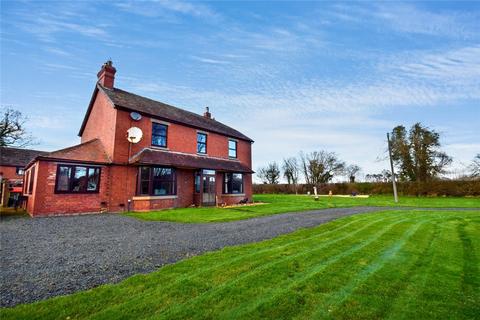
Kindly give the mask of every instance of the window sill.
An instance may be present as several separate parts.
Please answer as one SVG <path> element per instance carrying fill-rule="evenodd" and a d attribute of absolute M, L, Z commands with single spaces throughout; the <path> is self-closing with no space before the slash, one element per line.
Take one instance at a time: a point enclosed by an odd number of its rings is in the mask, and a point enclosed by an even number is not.
<path fill-rule="evenodd" d="M 209 155 L 206 153 L 201 153 L 197 152 L 197 155 L 201 156 L 205 156 L 205 157 Z"/>
<path fill-rule="evenodd" d="M 222 194 L 222 196 L 227 197 L 245 197 L 245 194 L 243 193 L 239 193 L 237 194 Z"/>
<path fill-rule="evenodd" d="M 171 199 L 175 199 L 179 197 L 176 195 L 166 195 L 164 196 L 136 196 L 132 197 L 132 200 L 158 200 Z"/>

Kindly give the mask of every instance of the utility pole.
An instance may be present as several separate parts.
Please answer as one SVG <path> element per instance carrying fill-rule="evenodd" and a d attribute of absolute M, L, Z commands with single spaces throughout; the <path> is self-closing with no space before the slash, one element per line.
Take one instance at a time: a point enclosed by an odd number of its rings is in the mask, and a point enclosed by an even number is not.
<path fill-rule="evenodd" d="M 394 202 L 397 203 L 398 203 L 398 198 L 396 184 L 396 180 L 395 175 L 393 162 L 392 158 L 391 145 L 389 135 L 389 133 L 387 133 L 388 148 L 389 154 L 390 163 L 391 169 L 392 180 L 394 196 Z"/>

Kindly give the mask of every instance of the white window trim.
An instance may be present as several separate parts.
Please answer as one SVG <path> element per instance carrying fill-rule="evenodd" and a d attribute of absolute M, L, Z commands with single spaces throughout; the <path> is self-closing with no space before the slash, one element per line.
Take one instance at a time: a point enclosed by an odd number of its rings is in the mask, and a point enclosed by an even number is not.
<path fill-rule="evenodd" d="M 152 118 L 151 117 L 151 122 L 152 122 L 165 125 L 168 126 L 172 125 L 171 124 L 171 123 L 156 119 Z"/>

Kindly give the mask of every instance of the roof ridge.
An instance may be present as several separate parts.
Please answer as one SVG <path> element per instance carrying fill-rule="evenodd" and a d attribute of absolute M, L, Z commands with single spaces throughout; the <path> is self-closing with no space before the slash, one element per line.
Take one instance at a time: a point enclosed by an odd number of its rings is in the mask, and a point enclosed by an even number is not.
<path fill-rule="evenodd" d="M 0 147 L 0 148 L 5 149 L 11 149 L 15 150 L 30 151 L 35 152 L 48 153 L 49 151 L 38 150 L 34 149 L 30 149 L 17 147 L 1 146 Z"/>

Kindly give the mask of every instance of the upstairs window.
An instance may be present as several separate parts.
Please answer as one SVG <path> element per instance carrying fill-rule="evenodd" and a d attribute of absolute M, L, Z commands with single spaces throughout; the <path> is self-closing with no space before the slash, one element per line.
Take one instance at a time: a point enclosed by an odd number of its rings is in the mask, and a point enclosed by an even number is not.
<path fill-rule="evenodd" d="M 228 156 L 231 158 L 237 158 L 237 141 L 233 140 L 230 139 L 228 142 Z"/>
<path fill-rule="evenodd" d="M 207 152 L 207 134 L 203 133 L 197 133 L 197 153 L 204 154 L 208 153 Z"/>
<path fill-rule="evenodd" d="M 99 167 L 95 167 L 79 165 L 57 165 L 57 171 L 55 191 L 57 193 L 96 193 L 99 191 L 100 169 Z"/>
<path fill-rule="evenodd" d="M 224 182 L 223 193 L 226 194 L 243 194 L 243 175 L 240 173 L 225 173 L 224 176 Z"/>
<path fill-rule="evenodd" d="M 152 125 L 152 145 L 160 147 L 167 147 L 167 136 L 168 126 L 163 124 L 153 122 Z"/>
<path fill-rule="evenodd" d="M 16 167 L 16 174 L 20 176 L 24 175 L 25 171 L 24 173 L 24 168 L 22 167 Z"/>
<path fill-rule="evenodd" d="M 161 196 L 168 195 L 176 195 L 176 180 L 175 169 L 171 168 L 163 167 L 148 167 L 144 166 L 140 167 L 138 186 L 138 194 L 141 195 Z"/>

